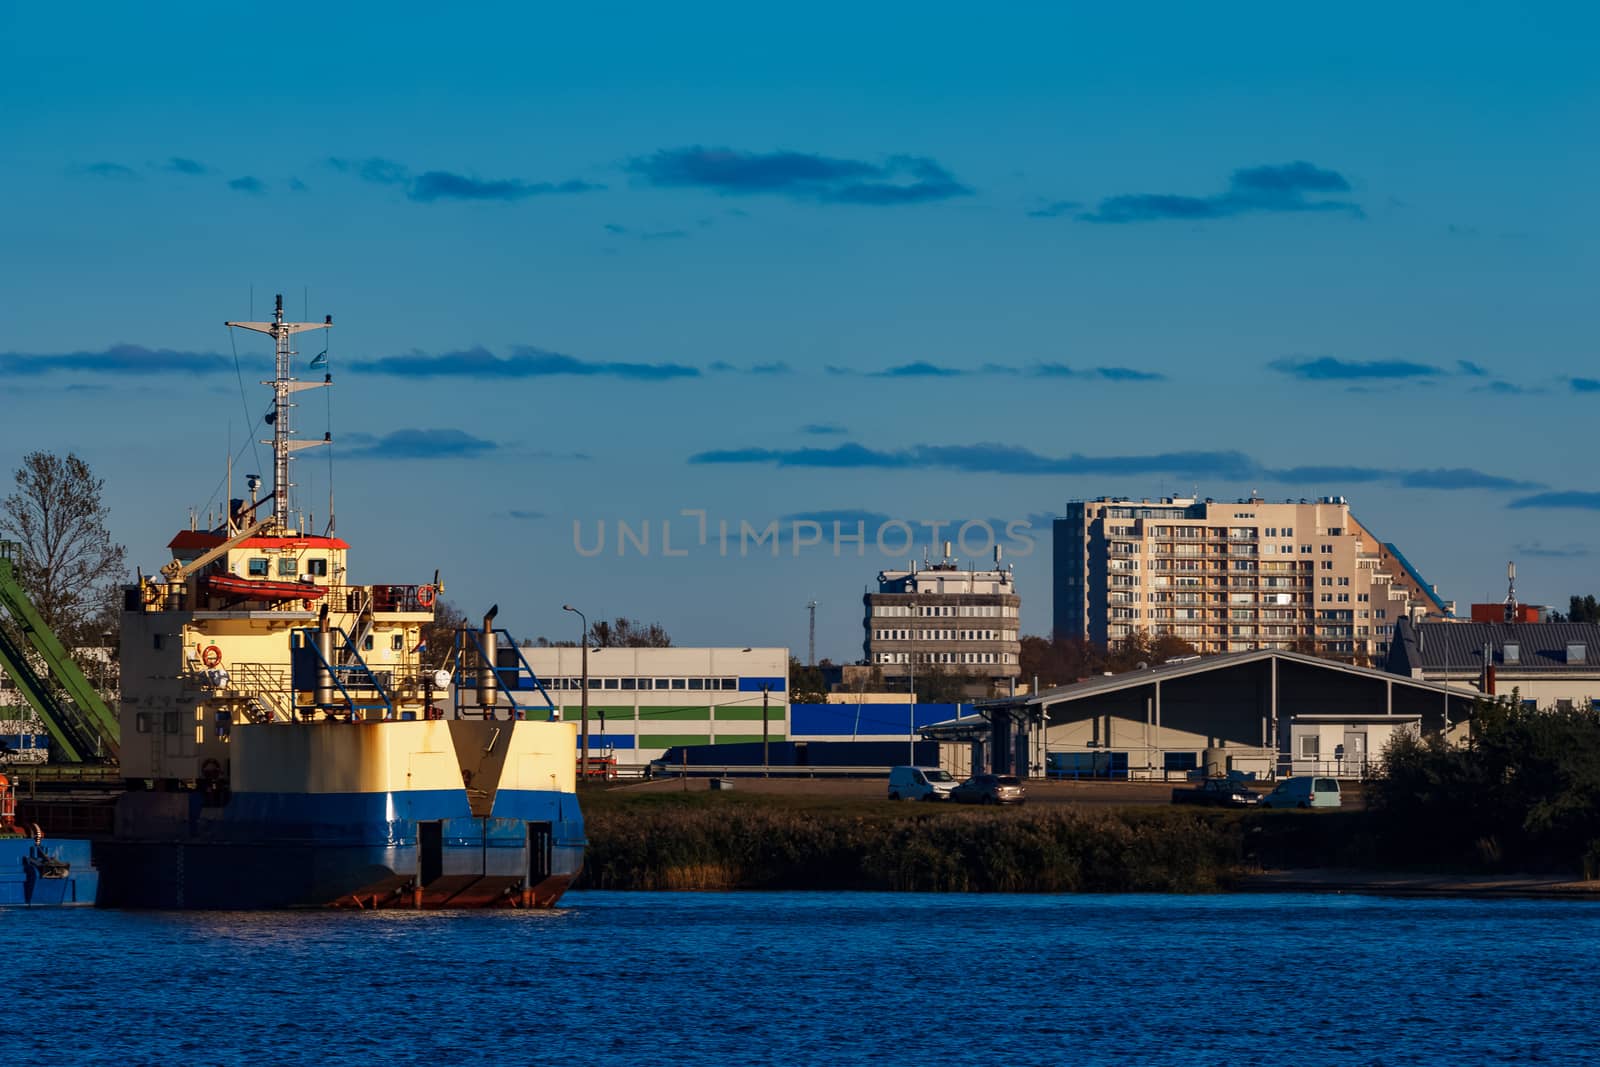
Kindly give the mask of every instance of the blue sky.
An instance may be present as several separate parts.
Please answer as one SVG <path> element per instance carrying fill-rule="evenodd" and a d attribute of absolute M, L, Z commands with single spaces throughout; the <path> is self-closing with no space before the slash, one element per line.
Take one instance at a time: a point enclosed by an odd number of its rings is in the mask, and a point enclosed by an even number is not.
<path fill-rule="evenodd" d="M 561 634 L 561 603 L 662 621 L 681 643 L 804 645 L 807 600 L 819 600 L 819 655 L 859 656 L 861 593 L 886 564 L 869 532 L 884 518 L 1034 523 L 1034 553 L 1013 549 L 1026 630 L 1043 632 L 1050 617 L 1047 517 L 1069 499 L 1103 494 L 1304 497 L 1336 494 L 1460 603 L 1503 596 L 1504 561 L 1517 558 L 1523 599 L 1551 603 L 1591 590 L 1600 508 L 1590 417 L 1600 393 L 1594 320 L 1599 20 L 1580 5 L 1353 5 L 1309 12 L 1268 5 L 1043 6 L 985 13 L 969 6 L 656 6 L 319 9 L 79 11 L 0 5 L 0 167 L 9 208 L 0 218 L 0 376 L 7 399 L 0 458 L 8 469 L 30 448 L 80 451 L 108 481 L 114 532 L 147 571 L 190 508 L 214 506 L 227 455 L 262 430 L 266 346 L 222 328 L 283 292 L 294 315 L 334 313 L 332 397 L 309 393 L 296 418 L 309 434 L 333 428 L 338 531 L 356 542 L 358 580 L 424 580 L 441 567 L 451 599 L 476 612 L 494 600 L 517 632 Z M 821 521 L 824 545 L 738 553 L 739 523 Z M 326 521 L 327 457 L 308 451 L 297 472 L 303 508 Z M 830 550 L 832 521 L 869 523 L 867 552 Z M 651 525 L 651 555 L 616 551 L 616 522 Z M 733 549 L 720 552 L 717 522 L 731 522 Z"/>

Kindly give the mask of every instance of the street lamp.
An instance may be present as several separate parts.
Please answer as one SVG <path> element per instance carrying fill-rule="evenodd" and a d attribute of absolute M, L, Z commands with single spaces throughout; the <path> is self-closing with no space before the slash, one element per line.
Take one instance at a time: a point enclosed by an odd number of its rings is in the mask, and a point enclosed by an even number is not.
<path fill-rule="evenodd" d="M 915 667 L 917 651 L 917 627 L 916 603 L 914 597 L 911 603 L 912 619 L 912 627 L 910 631 L 912 646 L 909 656 L 909 673 L 908 736 L 908 765 L 915 766 L 915 711 L 916 707 L 915 690 Z M 915 574 L 912 578 L 914 593 L 915 589 Z"/>
<path fill-rule="evenodd" d="M 586 616 L 570 604 L 565 604 L 561 610 L 577 614 L 581 620 L 580 640 L 582 672 L 581 685 L 581 752 L 580 767 L 581 779 L 586 782 L 588 776 L 589 748 L 587 651 L 588 647 L 588 626 Z"/>

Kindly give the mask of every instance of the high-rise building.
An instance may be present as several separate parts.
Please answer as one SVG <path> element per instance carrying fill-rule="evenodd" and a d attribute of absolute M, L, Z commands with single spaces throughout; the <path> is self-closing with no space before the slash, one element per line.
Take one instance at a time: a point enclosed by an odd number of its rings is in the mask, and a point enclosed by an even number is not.
<path fill-rule="evenodd" d="M 1398 620 L 1407 616 L 1449 618 L 1455 605 L 1441 600 L 1393 544 L 1382 541 L 1355 518 L 1343 496 L 1277 503 L 1253 496 L 1233 503 L 1174 497 L 1153 501 L 1106 497 L 1068 503 L 1065 518 L 1054 520 L 1053 630 L 1057 636 L 1082 637 L 1113 647 L 1137 631 L 1182 637 L 1203 654 L 1269 648 L 1297 650 L 1364 663 L 1382 661 Z"/>
<path fill-rule="evenodd" d="M 864 594 L 865 661 L 881 670 L 885 678 L 900 679 L 925 666 L 995 681 L 1015 678 L 1020 674 L 1019 607 L 1012 571 L 997 561 L 989 569 L 962 569 L 946 541 L 943 560 L 907 570 L 883 571 L 878 576 L 878 592 Z"/>

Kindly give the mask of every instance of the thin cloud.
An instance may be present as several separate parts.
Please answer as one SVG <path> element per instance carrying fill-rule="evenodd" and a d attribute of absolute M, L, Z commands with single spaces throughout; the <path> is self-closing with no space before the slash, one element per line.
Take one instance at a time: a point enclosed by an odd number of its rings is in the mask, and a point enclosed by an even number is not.
<path fill-rule="evenodd" d="M 1467 376 L 1478 377 L 1486 377 L 1489 373 L 1483 368 L 1474 362 L 1466 360 L 1457 360 L 1456 363 L 1459 373 Z"/>
<path fill-rule="evenodd" d="M 484 180 L 444 171 L 430 171 L 416 177 L 409 185 L 406 196 L 413 201 L 427 203 L 443 200 L 488 201 L 515 201 L 539 196 L 584 193 L 604 189 L 603 185 L 577 180 L 558 182 L 527 182 L 517 179 Z"/>
<path fill-rule="evenodd" d="M 618 236 L 623 236 L 645 242 L 662 241 L 671 241 L 687 239 L 692 236 L 688 231 L 680 229 L 654 230 L 634 230 L 619 224 L 605 224 L 603 228 L 609 233 Z"/>
<path fill-rule="evenodd" d="M 1520 544 L 1513 546 L 1512 553 L 1517 556 L 1540 558 L 1568 559 L 1587 558 L 1594 553 L 1587 547 L 1576 544 L 1546 547 L 1538 542 L 1527 544 Z"/>
<path fill-rule="evenodd" d="M 1041 219 L 1056 218 L 1070 215 L 1082 207 L 1081 201 L 1059 200 L 1027 212 L 1028 217 Z"/>
<path fill-rule="evenodd" d="M 1406 488 L 1442 490 L 1508 490 L 1538 488 L 1538 483 L 1461 468 L 1421 470 L 1328 466 L 1307 466 L 1272 469 L 1237 451 L 1190 451 L 1127 456 L 1045 456 L 1025 448 L 994 443 L 949 446 L 919 445 L 897 450 L 876 450 L 852 442 L 828 448 L 777 449 L 758 447 L 706 451 L 688 457 L 691 464 L 725 465 L 744 464 L 834 469 L 941 469 L 974 473 L 1020 475 L 1160 475 L 1292 483 L 1387 483 Z"/>
<path fill-rule="evenodd" d="M 514 509 L 506 511 L 506 516 L 512 519 L 522 521 L 537 521 L 547 517 L 547 513 L 541 511 L 537 511 Z"/>
<path fill-rule="evenodd" d="M 0 353 L 0 376 L 34 376 L 57 372 L 124 375 L 201 375 L 233 372 L 234 362 L 220 354 L 149 348 L 133 344 L 116 344 L 102 350 L 52 354 Z"/>
<path fill-rule="evenodd" d="M 1024 376 L 1038 378 L 1062 378 L 1127 382 L 1145 382 L 1164 381 L 1166 376 L 1158 372 L 1113 366 L 1077 368 L 1058 362 L 1038 363 L 1020 366 L 988 362 L 975 367 L 957 367 L 922 361 L 916 361 L 879 370 L 858 372 L 848 368 L 828 366 L 827 373 L 838 375 L 859 373 L 878 378 L 948 378 L 983 375 L 996 376 Z"/>
<path fill-rule="evenodd" d="M 368 460 L 402 459 L 409 460 L 442 459 L 480 456 L 498 450 L 500 445 L 456 429 L 408 429 L 394 431 L 381 437 L 365 434 L 347 434 L 344 439 L 345 446 L 338 454 L 341 459 Z"/>
<path fill-rule="evenodd" d="M 812 423 L 801 426 L 800 431 L 805 434 L 821 436 L 830 435 L 842 435 L 848 432 L 845 427 L 830 423 Z"/>
<path fill-rule="evenodd" d="M 1352 186 L 1343 175 L 1301 160 L 1288 163 L 1235 169 L 1224 192 L 1200 197 L 1175 194 L 1123 194 L 1102 199 L 1094 211 L 1078 213 L 1077 219 L 1091 223 L 1122 224 L 1168 220 L 1195 221 L 1218 220 L 1250 214 L 1273 213 L 1339 213 L 1362 219 L 1365 214 L 1359 205 L 1346 200 L 1311 199 L 1308 195 L 1349 194 Z"/>
<path fill-rule="evenodd" d="M 434 355 L 419 353 L 353 362 L 352 367 L 357 371 L 413 378 L 523 379 L 562 376 L 592 377 L 599 376 L 652 381 L 701 376 L 699 368 L 675 363 L 644 363 L 605 361 L 586 361 L 562 354 L 522 345 L 509 357 L 501 359 L 482 347 Z"/>
<path fill-rule="evenodd" d="M 304 192 L 308 190 L 307 184 L 298 178 L 290 178 L 287 183 L 287 187 L 292 191 L 297 192 Z"/>
<path fill-rule="evenodd" d="M 1600 392 L 1600 380 L 1589 378 L 1575 377 L 1569 379 L 1569 384 L 1572 391 L 1578 393 L 1585 393 Z"/>
<path fill-rule="evenodd" d="M 263 195 L 266 190 L 266 184 L 260 179 L 253 176 L 244 176 L 227 182 L 228 187 L 233 190 L 253 195 Z"/>
<path fill-rule="evenodd" d="M 657 188 L 698 188 L 726 195 L 774 195 L 811 202 L 884 206 L 933 202 L 972 194 L 972 190 L 955 179 L 947 169 L 931 158 L 906 155 L 891 156 L 881 164 L 788 151 L 765 153 L 743 152 L 723 147 L 710 148 L 698 145 L 658 151 L 628 160 L 624 169 Z"/>
<path fill-rule="evenodd" d="M 1443 376 L 1446 372 L 1439 367 L 1410 361 L 1386 360 L 1363 362 L 1342 360 L 1327 356 L 1316 358 L 1280 358 L 1268 364 L 1271 369 L 1294 378 L 1309 381 L 1346 381 L 1372 379 L 1386 380 L 1432 378 Z"/>
<path fill-rule="evenodd" d="M 1516 499 L 1507 504 L 1508 509 L 1564 509 L 1600 511 L 1600 492 L 1578 491 L 1550 491 Z"/>
<path fill-rule="evenodd" d="M 109 161 L 100 161 L 79 168 L 80 172 L 89 176 L 113 180 L 134 181 L 139 180 L 140 176 L 134 169 L 125 165 Z"/>
<path fill-rule="evenodd" d="M 1542 388 L 1522 386 L 1502 380 L 1493 380 L 1474 388 L 1472 392 L 1483 392 L 1501 395 L 1530 395 L 1543 394 L 1548 391 Z"/>
<path fill-rule="evenodd" d="M 405 164 L 379 157 L 356 160 L 331 157 L 325 162 L 334 170 L 352 175 L 371 184 L 402 187 L 408 199 L 422 204 L 448 200 L 512 202 L 540 196 L 575 194 L 603 190 L 604 185 L 579 180 L 555 182 L 515 179 L 486 179 L 443 170 L 433 170 L 414 175 Z"/>
<path fill-rule="evenodd" d="M 183 157 L 170 157 L 167 161 L 160 165 L 160 169 L 167 172 L 192 176 L 197 176 L 209 173 L 210 169 L 206 165 L 195 160 Z"/>

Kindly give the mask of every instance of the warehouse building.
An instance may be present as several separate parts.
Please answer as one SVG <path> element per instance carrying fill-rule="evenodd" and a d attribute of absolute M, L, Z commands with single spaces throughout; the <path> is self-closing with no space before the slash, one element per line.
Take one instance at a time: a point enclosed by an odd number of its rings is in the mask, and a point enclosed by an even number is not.
<path fill-rule="evenodd" d="M 1153 668 L 1095 678 L 1026 696 L 977 703 L 977 719 L 951 720 L 921 730 L 923 737 L 975 748 L 972 765 L 1032 776 L 1163 778 L 1229 770 L 1265 777 L 1310 774 L 1357 778 L 1368 772 L 1392 736 L 1401 731 L 1458 736 L 1477 697 L 1476 690 L 1405 677 L 1292 652 L 1259 650 L 1172 662 Z"/>
<path fill-rule="evenodd" d="M 788 737 L 788 648 L 592 648 L 587 655 L 587 698 L 590 753 L 614 756 L 618 766 L 644 765 L 674 746 L 760 742 L 765 737 L 778 742 Z M 585 693 L 583 650 L 577 647 L 518 649 L 545 687 L 563 720 L 581 721 Z"/>

